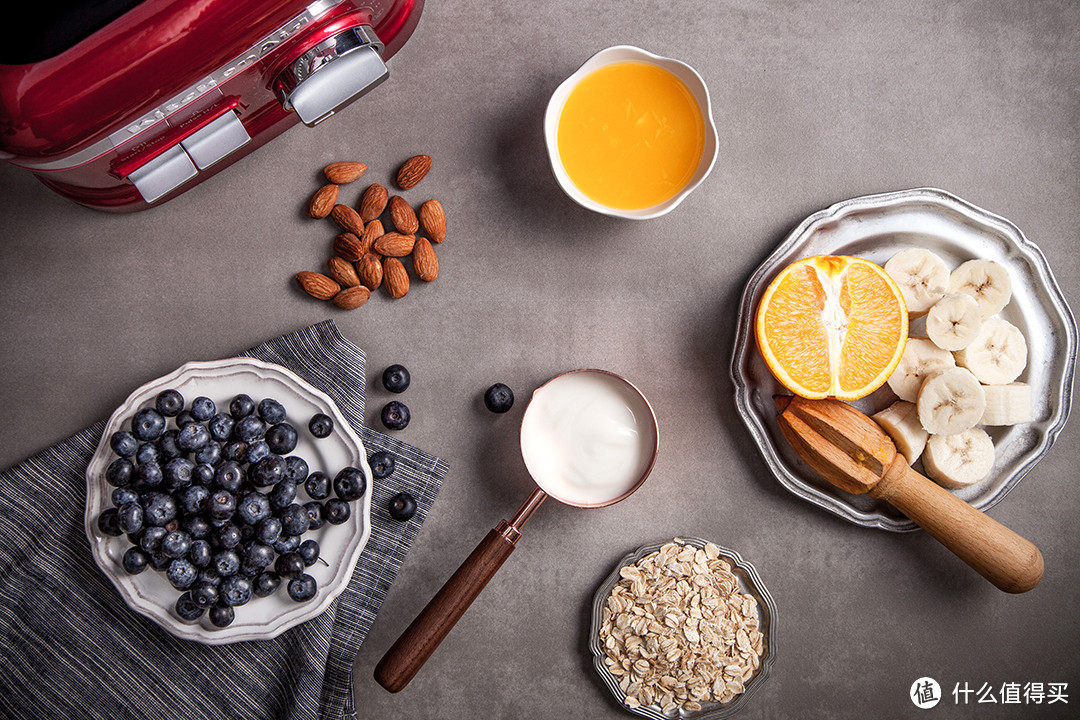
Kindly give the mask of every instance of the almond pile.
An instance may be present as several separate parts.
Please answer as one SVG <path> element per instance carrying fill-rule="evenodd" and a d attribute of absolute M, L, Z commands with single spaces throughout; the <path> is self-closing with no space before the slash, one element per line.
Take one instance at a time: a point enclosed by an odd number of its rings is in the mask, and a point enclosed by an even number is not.
<path fill-rule="evenodd" d="M 333 256 L 328 260 L 325 273 L 303 271 L 296 274 L 296 281 L 307 294 L 319 300 L 328 300 L 341 309 L 354 309 L 366 303 L 372 292 L 383 286 L 391 298 L 403 298 L 409 291 L 410 277 L 404 261 L 410 258 L 413 272 L 421 281 L 432 282 L 438 275 L 438 261 L 433 245 L 445 241 L 446 219 L 441 203 L 431 198 L 415 209 L 402 195 L 392 195 L 386 187 L 377 183 L 369 185 L 361 195 L 356 208 L 339 202 L 340 186 L 357 180 L 367 171 L 367 165 L 359 162 L 336 162 L 324 167 L 323 174 L 328 182 L 314 193 L 308 203 L 308 213 L 313 219 L 330 218 L 341 231 L 333 242 Z M 413 189 L 431 170 L 432 159 L 426 155 L 416 155 L 405 161 L 395 174 L 395 185 L 402 190 Z"/>

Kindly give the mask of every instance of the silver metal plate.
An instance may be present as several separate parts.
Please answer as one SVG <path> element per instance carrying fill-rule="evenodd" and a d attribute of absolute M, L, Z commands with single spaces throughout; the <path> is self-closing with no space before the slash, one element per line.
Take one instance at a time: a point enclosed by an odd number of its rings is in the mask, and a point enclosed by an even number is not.
<path fill-rule="evenodd" d="M 992 258 L 1007 267 L 1013 283 L 1013 298 L 999 315 L 1019 328 L 1028 340 L 1028 366 L 1018 379 L 1033 386 L 1033 422 L 1017 426 L 985 428 L 995 443 L 996 460 L 988 478 L 954 493 L 983 512 L 994 506 L 1045 456 L 1059 435 L 1069 415 L 1077 350 L 1076 322 L 1041 251 L 1014 224 L 939 189 L 923 188 L 850 199 L 814 214 L 797 226 L 751 277 L 742 296 L 736 339 L 730 370 L 735 389 L 735 405 L 774 475 L 790 492 L 855 524 L 893 531 L 912 531 L 918 527 L 887 503 L 862 495 L 853 495 L 833 487 L 800 460 L 778 430 L 773 394 L 791 394 L 774 379 L 758 352 L 754 335 L 754 314 L 763 291 L 776 274 L 794 260 L 819 254 L 859 256 L 883 265 L 893 254 L 909 246 L 926 247 L 941 256 L 950 269 L 971 258 Z M 897 399 L 886 386 L 854 404 L 868 414 L 879 411 Z M 920 322 L 914 321 L 912 335 L 919 335 Z"/>

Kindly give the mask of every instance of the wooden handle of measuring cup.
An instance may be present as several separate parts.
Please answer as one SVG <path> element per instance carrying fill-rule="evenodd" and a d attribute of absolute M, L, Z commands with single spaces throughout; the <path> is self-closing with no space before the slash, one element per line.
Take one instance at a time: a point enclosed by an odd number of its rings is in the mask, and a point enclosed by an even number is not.
<path fill-rule="evenodd" d="M 492 529 L 381 659 L 374 671 L 375 680 L 388 691 L 395 693 L 403 689 L 414 677 L 512 552 L 518 532 L 504 522 L 496 529 Z"/>
<path fill-rule="evenodd" d="M 870 496 L 888 501 L 1002 591 L 1013 593 L 1023 593 L 1035 587 L 1041 579 L 1044 569 L 1043 558 L 1038 548 L 1029 541 L 909 467 L 902 455 L 898 455 L 881 480 L 870 490 Z"/>

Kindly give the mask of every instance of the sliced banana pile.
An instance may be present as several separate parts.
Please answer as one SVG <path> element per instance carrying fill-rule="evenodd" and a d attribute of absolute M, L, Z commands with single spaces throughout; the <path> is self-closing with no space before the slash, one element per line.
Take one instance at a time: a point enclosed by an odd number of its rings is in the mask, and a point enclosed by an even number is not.
<path fill-rule="evenodd" d="M 887 383 L 900 400 L 873 416 L 910 464 L 921 458 L 928 476 L 948 488 L 965 487 L 987 478 L 994 462 L 994 444 L 982 426 L 1008 426 L 1032 421 L 1032 396 L 1030 384 L 1016 381 L 1027 365 L 1027 343 L 1020 329 L 996 315 L 1009 303 L 1012 293 L 1011 280 L 1005 267 L 989 259 L 964 261 L 950 273 L 944 260 L 926 248 L 910 248 L 897 253 L 883 267 L 899 286 L 912 317 L 925 315 L 926 337 L 909 337 L 902 359 Z"/>

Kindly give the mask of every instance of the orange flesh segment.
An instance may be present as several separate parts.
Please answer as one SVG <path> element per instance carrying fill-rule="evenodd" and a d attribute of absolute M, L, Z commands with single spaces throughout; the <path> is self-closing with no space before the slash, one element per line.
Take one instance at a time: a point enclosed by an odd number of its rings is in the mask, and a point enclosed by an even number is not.
<path fill-rule="evenodd" d="M 770 344 L 770 348 L 782 367 L 787 369 L 793 381 L 814 392 L 827 393 L 831 384 L 827 333 L 819 320 L 825 304 L 825 292 L 814 269 L 807 265 L 794 270 L 787 280 L 774 294 L 765 315 L 765 330 L 768 338 L 791 338 L 791 342 Z"/>

